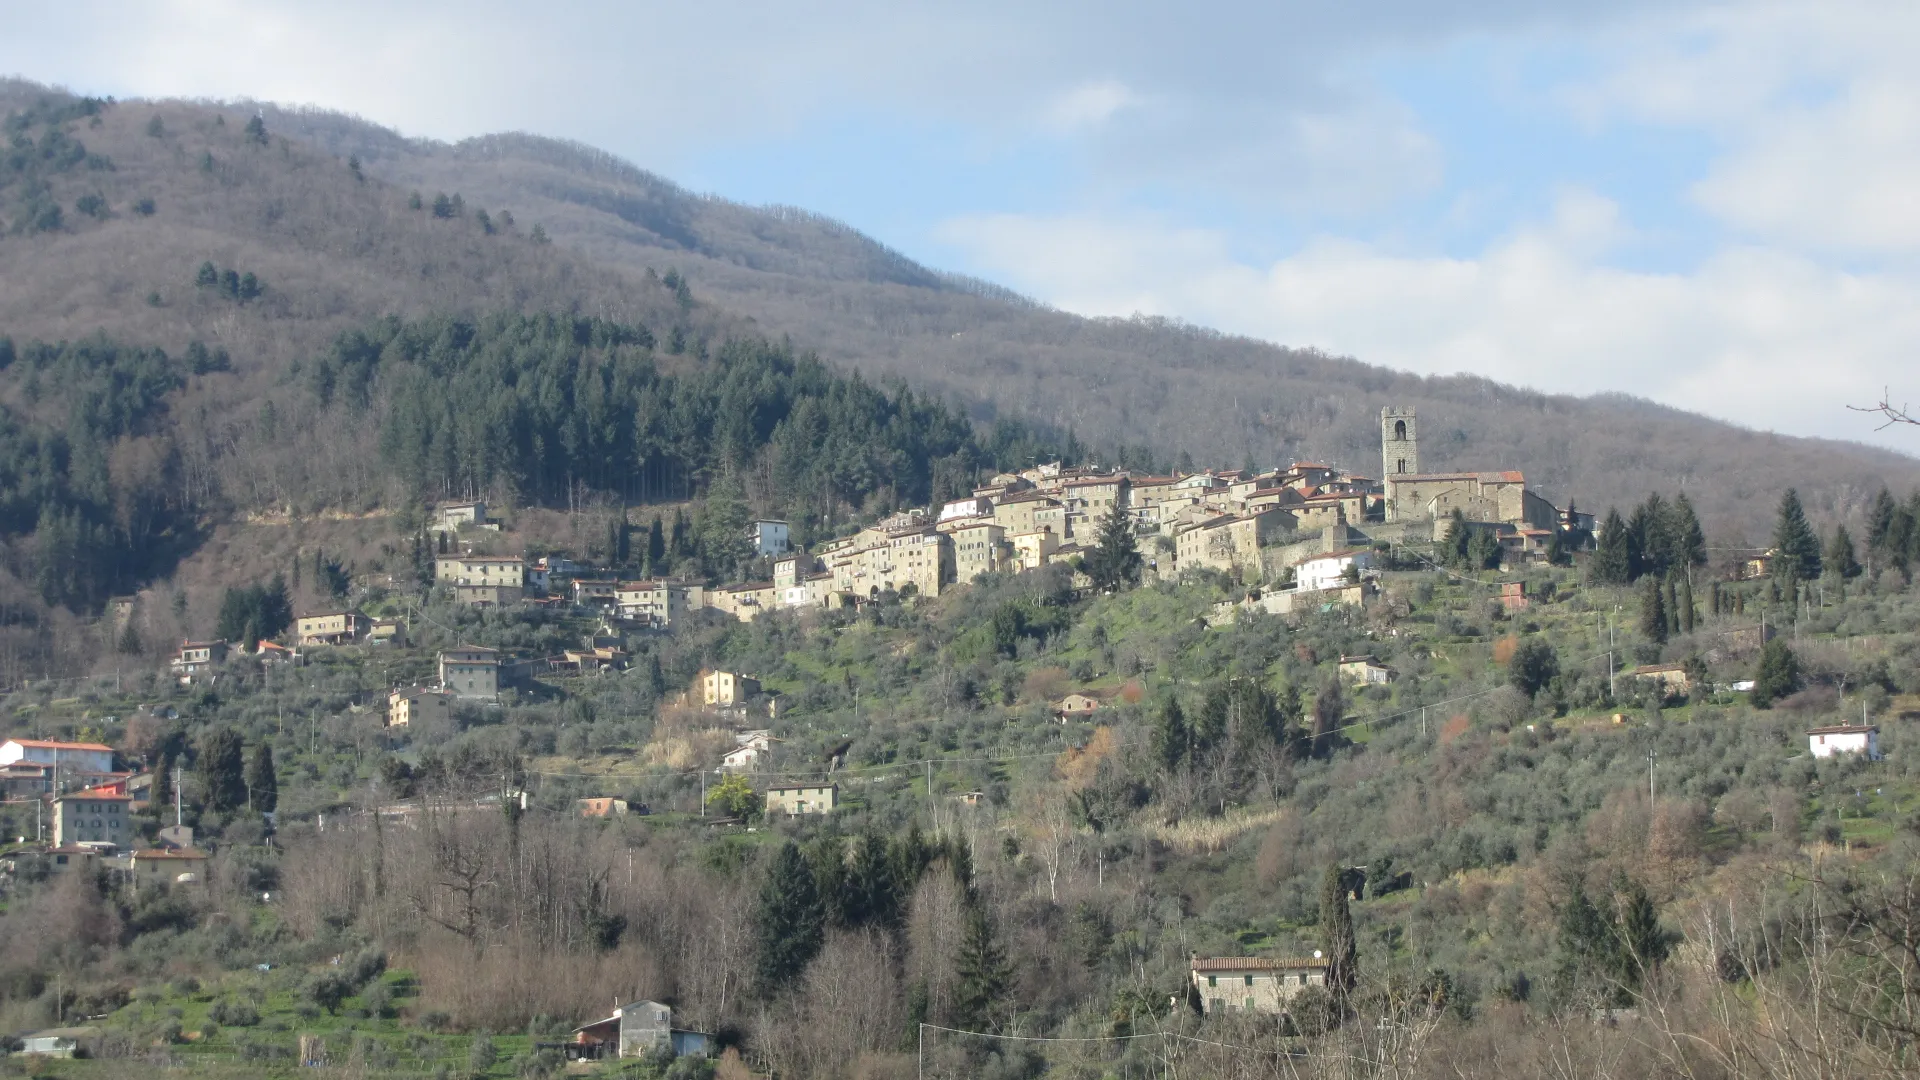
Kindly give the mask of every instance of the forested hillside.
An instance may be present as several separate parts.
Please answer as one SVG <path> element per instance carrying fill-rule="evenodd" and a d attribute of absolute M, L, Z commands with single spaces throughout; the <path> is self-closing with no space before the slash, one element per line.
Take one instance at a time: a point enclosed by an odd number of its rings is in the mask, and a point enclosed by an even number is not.
<path fill-rule="evenodd" d="M 789 208 L 753 208 L 701 196 L 593 148 L 520 134 L 488 136 L 452 146 L 410 139 L 349 117 L 265 107 L 271 122 L 343 157 L 358 154 L 372 173 L 424 192 L 453 191 L 535 213 L 555 238 L 610 266 L 679 268 L 699 293 L 863 370 L 897 374 L 980 401 L 982 415 L 998 409 L 1073 430 L 1112 460 L 1130 446 L 1149 446 L 1171 459 L 1184 452 L 1205 466 L 1326 458 L 1366 474 L 1378 469 L 1377 413 L 1384 403 L 1415 404 L 1423 419 L 1422 464 L 1435 469 L 1519 468 L 1556 503 L 1628 504 L 1654 488 L 1686 487 L 1715 535 L 1759 541 L 1782 476 L 1792 476 L 1816 511 L 1856 515 L 1883 482 L 1903 491 L 1920 477 L 1915 461 L 1867 446 L 1756 433 L 1624 396 L 1583 399 L 1540 394 L 1467 377 L 1426 379 L 1324 354 L 1305 341 L 1283 347 L 1153 319 L 1090 320 L 1043 308 L 997 288 L 928 271 L 839 223 Z"/>

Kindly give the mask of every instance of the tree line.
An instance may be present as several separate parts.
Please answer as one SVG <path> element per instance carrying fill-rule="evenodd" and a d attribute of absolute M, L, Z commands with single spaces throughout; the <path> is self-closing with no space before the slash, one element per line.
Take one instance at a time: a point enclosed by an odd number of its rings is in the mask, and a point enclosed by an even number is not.
<path fill-rule="evenodd" d="M 649 328 L 578 316 L 497 314 L 483 319 L 380 320 L 341 335 L 300 374 L 321 407 L 376 414 L 383 462 L 420 491 L 437 494 L 509 490 L 522 499 L 553 505 L 584 491 L 610 494 L 631 502 L 680 500 L 704 491 L 717 477 L 755 472 L 791 519 L 864 504 L 876 494 L 892 505 L 921 504 L 970 490 L 982 467 L 1022 464 L 1063 450 L 1016 421 L 999 422 L 984 441 L 961 412 L 898 384 L 877 386 L 780 342 L 730 339 L 692 363 L 662 364 Z"/>

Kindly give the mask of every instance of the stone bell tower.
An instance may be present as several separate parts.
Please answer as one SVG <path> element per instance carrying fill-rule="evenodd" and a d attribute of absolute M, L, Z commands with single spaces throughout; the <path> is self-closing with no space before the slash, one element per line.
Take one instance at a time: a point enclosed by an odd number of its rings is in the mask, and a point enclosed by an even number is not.
<path fill-rule="evenodd" d="M 1381 434 L 1383 461 L 1381 478 L 1383 482 L 1395 476 L 1420 473 L 1417 451 L 1417 431 L 1415 409 L 1410 406 L 1387 406 L 1381 410 Z"/>

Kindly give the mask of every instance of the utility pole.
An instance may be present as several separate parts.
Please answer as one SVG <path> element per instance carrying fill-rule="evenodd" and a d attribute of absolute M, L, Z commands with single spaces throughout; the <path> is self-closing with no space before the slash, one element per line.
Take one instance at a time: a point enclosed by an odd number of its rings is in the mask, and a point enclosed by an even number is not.
<path fill-rule="evenodd" d="M 172 784 L 176 811 L 176 827 L 183 825 L 183 813 L 182 796 L 180 783 L 181 777 L 181 767 L 176 764 L 173 770 Z"/>
<path fill-rule="evenodd" d="M 1646 754 L 1649 766 L 1649 791 L 1650 807 L 1656 797 L 1655 786 L 1655 769 L 1657 757 L 1657 750 L 1649 749 Z"/>

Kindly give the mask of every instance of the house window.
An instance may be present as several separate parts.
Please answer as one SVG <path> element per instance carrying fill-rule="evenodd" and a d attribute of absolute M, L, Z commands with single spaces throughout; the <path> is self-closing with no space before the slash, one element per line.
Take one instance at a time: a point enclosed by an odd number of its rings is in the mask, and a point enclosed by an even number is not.
<path fill-rule="evenodd" d="M 1253 1011 L 1255 1003 L 1253 997 L 1246 997 L 1244 1005 L 1244 1011 Z"/>
<path fill-rule="evenodd" d="M 1218 987 L 1218 976 L 1208 976 L 1208 983 L 1209 987 Z"/>
<path fill-rule="evenodd" d="M 1254 985 L 1255 979 L 1254 975 L 1247 975 L 1245 978 L 1245 985 L 1250 987 Z"/>

